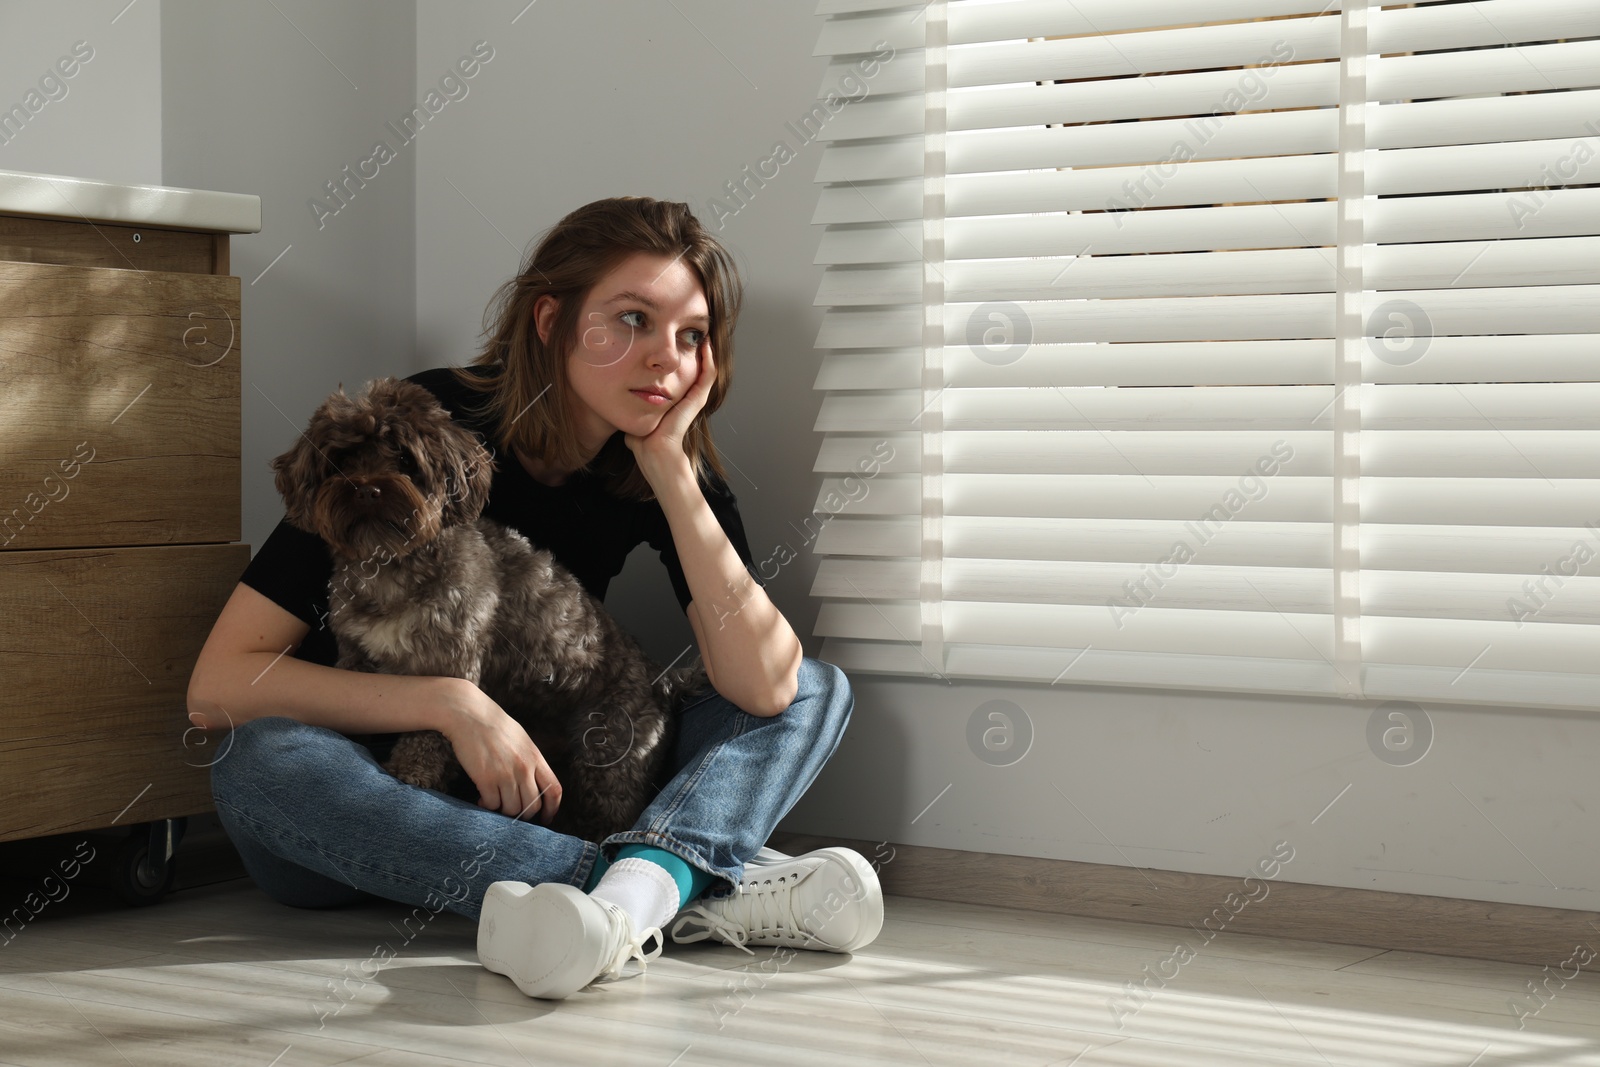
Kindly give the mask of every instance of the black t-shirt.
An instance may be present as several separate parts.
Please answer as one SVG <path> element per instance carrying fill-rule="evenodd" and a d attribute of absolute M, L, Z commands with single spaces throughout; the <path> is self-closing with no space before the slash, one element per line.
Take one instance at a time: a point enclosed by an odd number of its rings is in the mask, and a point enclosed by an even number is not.
<path fill-rule="evenodd" d="M 406 378 L 431 390 L 457 423 L 477 432 L 496 461 L 491 490 L 483 514 L 524 534 L 535 548 L 550 549 L 556 561 L 568 568 L 592 596 L 603 601 L 610 579 L 620 572 L 628 555 L 642 540 L 658 551 L 681 607 L 685 611 L 692 598 L 665 515 L 658 501 L 625 501 L 606 492 L 597 479 L 584 471 L 572 475 L 559 487 L 546 486 L 530 476 L 509 448 L 498 448 L 492 424 L 481 412 L 482 395 L 458 384 L 449 368 L 435 368 Z M 325 543 L 318 534 L 302 531 L 283 519 L 257 552 L 239 579 L 311 626 L 294 657 L 331 667 L 337 660 L 336 641 L 327 623 L 333 563 Z M 708 503 L 752 579 L 764 586 L 756 573 L 735 498 L 724 481 L 711 474 L 699 483 Z"/>

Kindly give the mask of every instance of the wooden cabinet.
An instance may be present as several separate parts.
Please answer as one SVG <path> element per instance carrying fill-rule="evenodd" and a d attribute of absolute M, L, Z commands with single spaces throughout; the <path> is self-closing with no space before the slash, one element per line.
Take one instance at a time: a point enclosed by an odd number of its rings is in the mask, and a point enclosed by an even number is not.
<path fill-rule="evenodd" d="M 186 719 L 186 689 L 198 652 L 251 556 L 240 540 L 241 281 L 228 273 L 228 232 L 185 228 L 182 198 L 208 197 L 235 211 L 231 233 L 259 230 L 257 198 L 131 186 L 144 196 L 129 210 L 121 210 L 109 185 L 100 218 L 52 218 L 31 199 L 22 213 L 0 180 L 0 742 L 0 841 L 197 814 L 211 809 L 207 768 L 216 756 Z M 218 217 L 189 211 L 214 228 Z"/>

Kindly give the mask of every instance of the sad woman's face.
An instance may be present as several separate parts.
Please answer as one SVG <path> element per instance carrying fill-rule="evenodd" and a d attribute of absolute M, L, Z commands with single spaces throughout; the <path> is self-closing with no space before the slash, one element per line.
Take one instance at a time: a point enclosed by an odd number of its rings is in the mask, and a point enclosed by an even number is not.
<path fill-rule="evenodd" d="M 578 334 L 568 354 L 567 369 L 583 443 L 592 455 L 618 430 L 645 437 L 655 429 L 665 412 L 681 400 L 697 380 L 702 360 L 701 348 L 709 336 L 708 304 L 696 273 L 679 258 L 642 252 L 632 254 L 593 286 L 585 300 L 576 329 Z M 655 390 L 665 395 L 657 400 L 648 395 Z"/>

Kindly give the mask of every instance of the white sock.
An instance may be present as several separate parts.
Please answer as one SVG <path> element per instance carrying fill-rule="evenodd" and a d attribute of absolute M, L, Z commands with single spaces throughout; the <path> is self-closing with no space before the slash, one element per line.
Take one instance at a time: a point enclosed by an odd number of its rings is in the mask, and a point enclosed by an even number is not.
<path fill-rule="evenodd" d="M 645 859 L 631 857 L 614 862 L 608 867 L 590 894 L 619 906 L 631 917 L 636 934 L 653 927 L 664 929 L 679 910 L 680 896 L 676 881 L 666 869 Z"/>

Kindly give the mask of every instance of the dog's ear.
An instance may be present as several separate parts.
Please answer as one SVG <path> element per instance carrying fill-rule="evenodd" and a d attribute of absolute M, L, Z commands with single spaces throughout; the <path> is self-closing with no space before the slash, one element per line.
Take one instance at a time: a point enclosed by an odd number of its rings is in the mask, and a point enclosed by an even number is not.
<path fill-rule="evenodd" d="M 270 468 L 275 472 L 275 486 L 285 502 L 286 516 L 291 525 L 310 533 L 318 533 L 314 511 L 320 487 L 333 467 L 326 454 L 336 422 L 334 410 L 348 408 L 353 402 L 343 393 L 342 385 L 313 414 L 306 431 L 301 433 L 289 449 L 270 461 Z"/>
<path fill-rule="evenodd" d="M 440 446 L 443 451 L 442 464 L 446 472 L 446 501 L 442 519 L 445 525 L 462 525 L 476 521 L 487 502 L 492 484 L 494 469 L 492 457 L 479 436 L 464 427 L 453 425 L 442 436 Z"/>
<path fill-rule="evenodd" d="M 306 434 L 302 433 L 291 448 L 272 460 L 270 465 L 275 474 L 275 485 L 284 501 L 287 520 L 294 526 L 307 532 L 317 533 L 311 511 L 325 471 L 325 462 Z"/>

